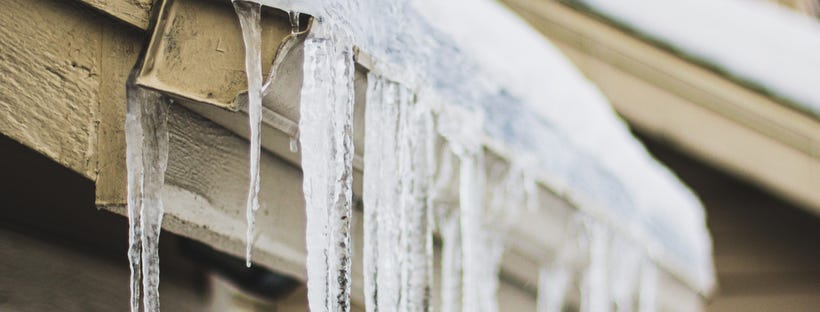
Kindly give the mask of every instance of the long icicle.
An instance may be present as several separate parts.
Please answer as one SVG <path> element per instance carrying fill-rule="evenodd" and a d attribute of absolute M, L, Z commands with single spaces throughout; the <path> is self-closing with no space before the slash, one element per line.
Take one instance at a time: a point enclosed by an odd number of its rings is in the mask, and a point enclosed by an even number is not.
<path fill-rule="evenodd" d="M 462 246 L 459 210 L 454 207 L 447 208 L 443 207 L 439 207 L 439 228 L 442 238 L 442 249 L 441 298 L 441 312 L 456 312 L 461 311 L 463 286 L 462 279 L 462 273 L 463 269 L 462 262 Z"/>
<path fill-rule="evenodd" d="M 587 225 L 588 233 L 589 255 L 589 263 L 586 273 L 585 271 L 584 288 L 582 294 L 583 298 L 582 311 L 593 312 L 603 312 L 610 311 L 609 294 L 607 276 L 607 253 L 608 245 L 607 241 L 608 237 L 606 228 L 601 224 L 590 219 Z"/>
<path fill-rule="evenodd" d="M 401 205 L 402 220 L 401 225 L 401 285 L 399 311 L 428 311 L 430 307 L 429 302 L 430 286 L 428 277 L 432 269 L 429 265 L 432 254 L 428 247 L 431 232 L 429 200 L 430 196 L 431 166 L 429 152 L 430 144 L 429 137 L 432 133 L 432 116 L 426 108 L 416 103 L 416 98 L 407 88 L 402 88 L 399 97 L 401 119 L 404 126 L 399 136 L 401 144 L 399 157 L 402 159 L 399 172 L 402 180 Z"/>
<path fill-rule="evenodd" d="M 363 258 L 364 274 L 365 307 L 367 312 L 373 312 L 378 311 L 377 307 L 378 289 L 376 281 L 378 274 L 379 245 L 378 224 L 378 213 L 382 206 L 385 191 L 384 176 L 385 170 L 383 163 L 388 160 L 384 147 L 386 134 L 384 130 L 386 120 L 383 96 L 384 82 L 371 72 L 368 76 L 368 86 L 366 97 L 365 125 L 367 130 L 365 134 L 365 145 L 363 187 L 364 214 L 363 218 L 364 234 L 364 254 Z"/>
<path fill-rule="evenodd" d="M 158 247 L 164 210 L 161 195 L 168 155 L 168 135 L 167 120 L 169 100 L 160 94 L 134 85 L 133 73 L 126 87 L 127 97 L 126 130 L 126 163 L 128 172 L 129 249 L 129 259 L 131 271 L 131 296 L 130 307 L 132 311 L 139 311 L 139 301 L 140 289 L 139 280 L 140 270 L 142 277 L 143 303 L 144 311 L 154 312 L 160 310 L 159 291 L 160 274 Z"/>
<path fill-rule="evenodd" d="M 248 87 L 248 106 L 250 137 L 249 183 L 246 212 L 247 223 L 246 244 L 246 266 L 250 267 L 255 221 L 255 212 L 259 207 L 260 176 L 259 167 L 261 148 L 261 107 L 262 77 L 261 54 L 261 5 L 254 2 L 233 0 L 233 5 L 240 22 L 245 49 L 245 65 Z"/>
<path fill-rule="evenodd" d="M 486 179 L 483 154 L 481 150 L 464 153 L 467 155 L 459 155 L 460 159 L 459 197 L 461 216 L 462 262 L 462 283 L 463 287 L 462 302 L 462 311 L 482 311 L 482 277 L 485 276 L 482 250 L 486 245 L 486 239 L 485 234 L 482 230 L 485 184 Z"/>
<path fill-rule="evenodd" d="M 302 148 L 303 188 L 305 195 L 307 219 L 306 238 L 307 242 L 308 302 L 311 311 L 350 311 L 350 223 L 352 199 L 352 161 L 354 153 L 352 141 L 353 85 L 353 71 L 352 48 L 338 45 L 334 41 L 317 35 L 314 29 L 305 41 L 304 78 L 301 92 L 300 141 Z"/>
<path fill-rule="evenodd" d="M 142 231 L 140 215 L 143 196 L 143 179 L 144 171 L 142 158 L 143 142 L 142 115 L 142 104 L 145 91 L 133 84 L 132 77 L 126 87 L 127 93 L 126 134 L 126 160 L 128 188 L 127 209 L 129 221 L 129 239 L 128 256 L 130 267 L 130 312 L 140 312 L 141 276 L 141 245 Z"/>

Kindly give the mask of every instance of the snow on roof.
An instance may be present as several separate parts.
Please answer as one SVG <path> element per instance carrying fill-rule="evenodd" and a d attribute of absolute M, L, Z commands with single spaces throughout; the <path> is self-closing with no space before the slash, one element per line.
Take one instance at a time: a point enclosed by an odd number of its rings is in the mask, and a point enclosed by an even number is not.
<path fill-rule="evenodd" d="M 593 11 L 663 43 L 680 52 L 716 67 L 734 77 L 752 84 L 775 96 L 785 99 L 798 108 L 820 118 L 820 23 L 816 20 L 767 1 L 729 0 L 689 0 L 685 1 L 665 0 L 644 1 L 640 0 L 573 0 L 584 5 Z"/>
<path fill-rule="evenodd" d="M 527 150 L 539 159 L 539 165 L 566 186 L 563 190 L 587 209 L 603 208 L 593 212 L 643 240 L 652 253 L 669 253 L 660 257 L 665 261 L 680 261 L 675 264 L 705 292 L 713 286 L 713 269 L 711 259 L 711 241 L 705 223 L 703 208 L 697 199 L 671 172 L 651 158 L 645 149 L 629 132 L 624 122 L 618 118 L 606 99 L 556 48 L 521 19 L 494 1 L 452 0 L 448 1 L 420 0 L 415 3 L 420 13 L 456 43 L 463 53 L 478 63 L 484 73 L 500 84 L 500 94 L 509 93 L 510 101 L 482 105 L 487 116 L 488 132 L 518 150 Z M 518 107 L 511 103 L 520 99 L 522 106 Z"/>
<path fill-rule="evenodd" d="M 342 30 L 341 40 L 348 40 L 375 59 L 375 69 L 388 78 L 405 84 L 416 91 L 421 101 L 434 100 L 448 106 L 464 108 L 481 116 L 485 134 L 469 133 L 478 139 L 486 135 L 508 147 L 520 165 L 528 165 L 527 172 L 537 172 L 553 188 L 566 195 L 583 210 L 639 241 L 653 257 L 701 292 L 709 292 L 714 284 L 710 237 L 706 228 L 703 209 L 696 197 L 670 172 L 651 157 L 612 110 L 604 96 L 575 69 L 567 59 L 543 37 L 507 9 L 492 0 L 414 0 L 394 2 L 375 0 L 342 1 L 256 0 L 261 3 L 282 9 L 307 10 L 322 19 L 327 27 Z"/>

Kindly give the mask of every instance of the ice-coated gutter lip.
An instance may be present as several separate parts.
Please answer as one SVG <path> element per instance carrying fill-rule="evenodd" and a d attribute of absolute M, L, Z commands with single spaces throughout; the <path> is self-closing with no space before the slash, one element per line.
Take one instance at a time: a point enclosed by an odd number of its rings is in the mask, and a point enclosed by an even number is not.
<path fill-rule="evenodd" d="M 820 81 L 820 74 L 815 69 L 820 66 L 820 22 L 772 3 L 761 1 L 722 0 L 718 1 L 656 1 L 646 6 L 630 0 L 609 1 L 589 0 L 558 0 L 579 10 L 593 15 L 642 39 L 647 40 L 705 68 L 709 69 L 739 84 L 765 95 L 786 106 L 820 120 L 820 89 L 816 88 Z M 697 17 L 697 25 L 693 24 L 693 17 Z"/>

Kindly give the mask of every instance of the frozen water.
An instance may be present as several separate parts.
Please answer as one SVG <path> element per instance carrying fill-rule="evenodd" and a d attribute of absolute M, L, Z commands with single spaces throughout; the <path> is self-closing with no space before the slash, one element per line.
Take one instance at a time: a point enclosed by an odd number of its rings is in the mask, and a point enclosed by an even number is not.
<path fill-rule="evenodd" d="M 459 211 L 454 208 L 448 209 L 438 209 L 439 230 L 442 240 L 441 295 L 441 312 L 455 312 L 462 311 L 461 306 L 462 290 L 463 286 L 462 281 L 462 247 Z"/>
<path fill-rule="evenodd" d="M 366 310 L 371 311 L 429 311 L 432 273 L 432 222 L 429 196 L 432 166 L 428 154 L 432 148 L 429 138 L 433 137 L 432 116 L 428 110 L 415 102 L 415 96 L 407 89 L 391 81 L 384 80 L 376 75 L 370 74 L 368 78 L 366 113 L 364 206 L 365 247 L 365 286 Z"/>
<path fill-rule="evenodd" d="M 643 312 L 653 312 L 657 310 L 656 301 L 658 282 L 658 269 L 654 263 L 645 259 L 641 268 L 640 276 L 639 303 L 639 307 L 638 311 Z"/>
<path fill-rule="evenodd" d="M 128 254 L 131 272 L 131 296 L 130 307 L 132 311 L 139 311 L 140 286 L 139 282 L 141 274 L 144 311 L 159 311 L 159 263 L 158 246 L 164 209 L 160 192 L 164 182 L 164 176 L 167 165 L 168 149 L 168 135 L 167 122 L 168 100 L 163 96 L 155 92 L 134 85 L 132 76 L 127 87 L 126 142 L 126 160 L 128 184 L 129 244 Z"/>
<path fill-rule="evenodd" d="M 609 285 L 607 278 L 608 272 L 607 268 L 608 250 L 608 234 L 606 228 L 602 225 L 594 221 L 587 221 L 589 256 L 589 263 L 584 273 L 583 287 L 582 292 L 582 311 L 589 312 L 601 312 L 610 311 L 609 293 L 608 289 Z"/>
<path fill-rule="evenodd" d="M 561 312 L 563 308 L 567 290 L 570 283 L 571 273 L 569 269 L 565 264 L 555 263 L 556 264 L 542 266 L 539 271 L 538 283 L 537 312 Z"/>
<path fill-rule="evenodd" d="M 305 40 L 304 78 L 301 92 L 300 141 L 302 152 L 303 188 L 305 195 L 307 219 L 306 240 L 307 249 L 308 301 L 311 311 L 350 311 L 350 224 L 352 197 L 352 161 L 354 153 L 352 141 L 353 83 L 354 68 L 351 47 L 325 37 L 326 33 L 314 30 Z"/>
<path fill-rule="evenodd" d="M 636 310 L 633 303 L 637 290 L 639 273 L 642 257 L 640 252 L 634 244 L 625 240 L 622 237 L 614 236 L 611 242 L 611 251 L 617 251 L 617 256 L 609 257 L 609 268 L 611 300 L 614 304 L 617 312 Z"/>
<path fill-rule="evenodd" d="M 259 165 L 261 149 L 262 77 L 261 52 L 261 5 L 253 2 L 239 1 L 232 2 L 240 23 L 245 50 L 245 65 L 248 87 L 248 106 L 250 137 L 249 185 L 246 212 L 247 223 L 246 244 L 246 266 L 251 267 L 251 257 L 255 219 L 254 215 L 259 206 L 260 175 L 259 170 Z"/>

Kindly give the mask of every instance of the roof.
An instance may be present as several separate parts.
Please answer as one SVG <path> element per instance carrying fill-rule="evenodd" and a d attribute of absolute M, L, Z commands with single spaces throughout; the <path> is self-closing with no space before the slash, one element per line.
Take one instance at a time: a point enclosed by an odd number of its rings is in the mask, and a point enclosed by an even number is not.
<path fill-rule="evenodd" d="M 651 1 L 629 0 L 573 0 L 572 2 L 660 43 L 674 50 L 709 66 L 739 81 L 777 98 L 783 102 L 820 119 L 820 62 L 820 23 L 814 19 L 767 1 L 721 0 L 701 0 L 681 1 L 663 0 Z"/>

